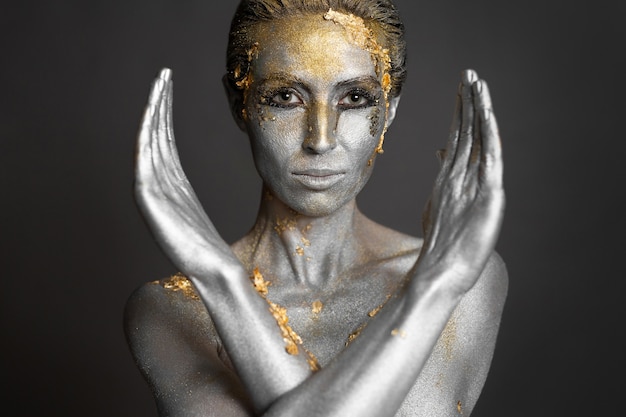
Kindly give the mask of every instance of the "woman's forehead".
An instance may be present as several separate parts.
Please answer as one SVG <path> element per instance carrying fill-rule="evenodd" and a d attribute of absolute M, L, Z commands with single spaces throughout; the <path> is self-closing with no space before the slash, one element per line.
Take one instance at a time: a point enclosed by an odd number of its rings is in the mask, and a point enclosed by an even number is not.
<path fill-rule="evenodd" d="M 255 79 L 264 78 L 273 73 L 292 74 L 296 77 L 305 79 L 312 77 L 328 81 L 344 77 L 354 78 L 377 74 L 375 61 L 370 52 L 356 42 L 350 28 L 327 19 L 322 15 L 299 15 L 286 17 L 259 24 L 254 32 L 255 48 L 252 58 L 252 67 Z"/>

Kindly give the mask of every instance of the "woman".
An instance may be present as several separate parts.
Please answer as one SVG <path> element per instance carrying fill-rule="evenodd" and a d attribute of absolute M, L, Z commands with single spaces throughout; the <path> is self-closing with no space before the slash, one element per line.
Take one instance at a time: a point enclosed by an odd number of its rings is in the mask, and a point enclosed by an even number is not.
<path fill-rule="evenodd" d="M 390 1 L 316 1 L 243 0 L 233 20 L 228 53 L 228 73 L 224 81 L 236 123 L 249 137 L 256 167 L 263 180 L 263 196 L 255 224 L 248 234 L 229 247 L 220 237 L 203 210 L 181 168 L 173 138 L 171 118 L 172 84 L 170 70 L 164 70 L 154 83 L 138 139 L 135 197 L 156 239 L 183 274 L 142 286 L 131 296 L 126 309 L 126 333 L 138 365 L 153 389 L 160 416 L 436 416 L 469 415 L 480 393 L 490 364 L 507 287 L 506 267 L 494 251 L 504 207 L 500 142 L 486 84 L 471 70 L 463 72 L 454 119 L 446 151 L 439 153 L 443 163 L 424 217 L 424 239 L 413 238 L 370 221 L 357 208 L 355 198 L 369 178 L 387 130 L 395 115 L 405 74 L 403 27 Z"/>

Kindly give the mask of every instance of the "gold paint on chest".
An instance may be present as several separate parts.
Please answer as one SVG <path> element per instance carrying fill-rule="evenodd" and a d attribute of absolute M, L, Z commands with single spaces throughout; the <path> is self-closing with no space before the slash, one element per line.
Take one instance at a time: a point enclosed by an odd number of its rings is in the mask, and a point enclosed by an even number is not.
<path fill-rule="evenodd" d="M 196 300 L 200 299 L 193 286 L 193 285 L 186 276 L 185 276 L 180 272 L 162 281 L 161 284 L 165 289 L 175 292 L 181 292 L 185 296 L 191 299 Z"/>
<path fill-rule="evenodd" d="M 314 314 L 318 314 L 322 311 L 323 307 L 323 305 L 321 301 L 319 300 L 317 300 L 312 303 L 312 311 Z"/>
<path fill-rule="evenodd" d="M 302 346 L 303 342 L 300 336 L 293 330 L 289 324 L 289 319 L 286 308 L 283 307 L 271 301 L 267 298 L 268 288 L 271 284 L 270 282 L 265 280 L 258 267 L 253 269 L 253 275 L 250 277 L 255 289 L 265 300 L 269 306 L 269 310 L 278 325 L 285 344 L 285 351 L 291 355 L 298 355 L 300 350 L 299 347 L 302 347 L 306 355 L 306 359 L 309 366 L 312 371 L 318 371 L 320 368 L 317 358 L 312 353 Z"/>

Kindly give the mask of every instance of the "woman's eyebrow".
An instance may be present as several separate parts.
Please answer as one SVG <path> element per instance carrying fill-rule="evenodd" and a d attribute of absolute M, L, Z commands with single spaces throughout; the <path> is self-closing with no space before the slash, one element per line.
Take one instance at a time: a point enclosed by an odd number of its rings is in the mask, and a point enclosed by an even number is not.
<path fill-rule="evenodd" d="M 356 85 L 365 87 L 370 89 L 374 89 L 381 88 L 381 84 L 377 78 L 372 76 L 368 76 L 358 77 L 342 81 L 336 84 L 336 87 L 339 88 L 351 87 Z"/>
<path fill-rule="evenodd" d="M 287 73 L 277 72 L 279 73 L 273 73 L 259 80 L 259 87 L 262 88 L 268 85 L 285 86 L 296 86 L 301 88 L 308 92 L 310 91 L 304 82 L 299 78 Z"/>

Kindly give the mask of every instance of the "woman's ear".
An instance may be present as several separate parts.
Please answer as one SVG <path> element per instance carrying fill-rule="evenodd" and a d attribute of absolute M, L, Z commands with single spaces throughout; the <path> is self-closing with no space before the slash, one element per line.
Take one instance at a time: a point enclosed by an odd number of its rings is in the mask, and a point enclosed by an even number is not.
<path fill-rule="evenodd" d="M 389 107 L 387 113 L 387 128 L 390 126 L 395 118 L 400 99 L 400 95 L 394 97 L 389 100 Z"/>
<path fill-rule="evenodd" d="M 245 121 L 242 114 L 243 108 L 243 94 L 241 90 L 235 89 L 229 81 L 227 74 L 223 76 L 222 81 L 229 104 L 232 115 L 237 125 L 242 131 L 246 132 L 246 126 Z"/>

